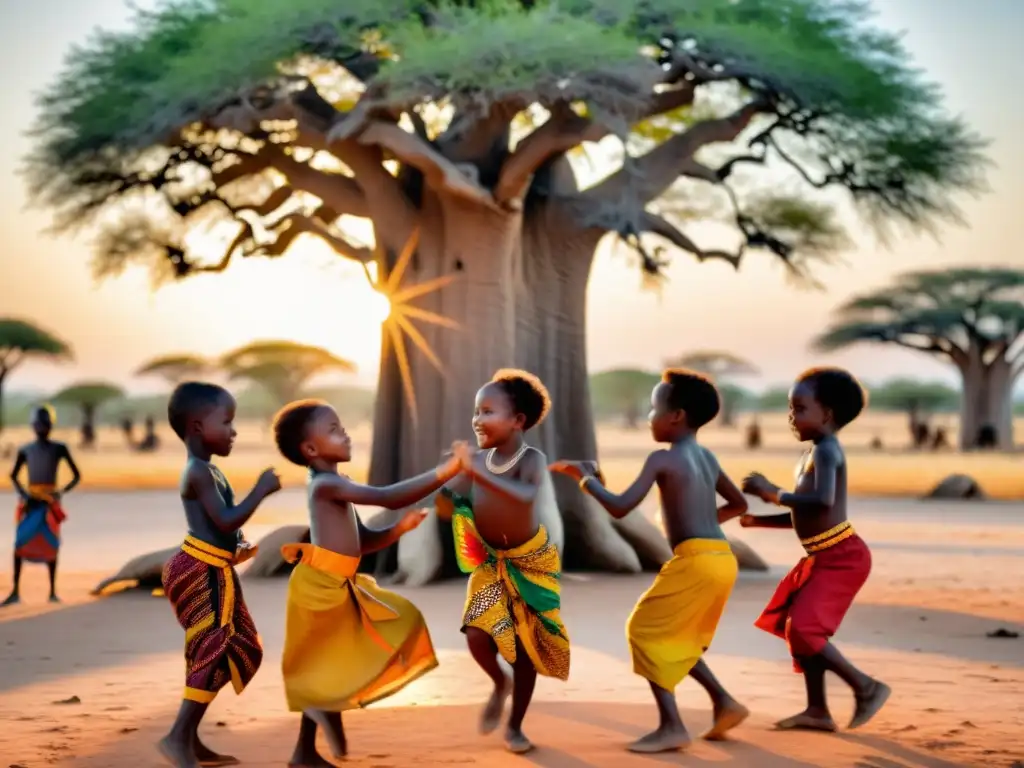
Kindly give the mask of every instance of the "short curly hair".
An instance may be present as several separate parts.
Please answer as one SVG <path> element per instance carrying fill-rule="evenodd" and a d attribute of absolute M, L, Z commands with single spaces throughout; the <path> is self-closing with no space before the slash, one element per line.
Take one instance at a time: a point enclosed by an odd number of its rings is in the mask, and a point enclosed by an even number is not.
<path fill-rule="evenodd" d="M 721 404 L 719 392 L 710 378 L 703 374 L 692 370 L 681 368 L 670 368 L 663 371 L 662 380 L 669 387 L 667 403 L 672 410 L 681 410 L 685 412 L 688 426 L 693 429 L 699 429 L 714 419 L 719 412 Z"/>
<path fill-rule="evenodd" d="M 174 432 L 181 440 L 185 441 L 189 420 L 197 416 L 203 415 L 227 399 L 231 399 L 231 394 L 224 388 L 218 385 L 205 382 L 190 381 L 179 384 L 173 391 L 168 402 L 168 421 Z"/>
<path fill-rule="evenodd" d="M 272 430 L 276 446 L 283 457 L 294 464 L 305 467 L 309 464 L 301 449 L 302 443 L 306 440 L 308 427 L 318 408 L 327 407 L 327 403 L 321 400 L 305 399 L 288 403 L 273 417 Z"/>
<path fill-rule="evenodd" d="M 813 390 L 815 399 L 823 406 L 832 412 L 836 428 L 841 429 L 856 419 L 867 405 L 868 399 L 866 391 L 857 379 L 847 370 L 835 367 L 813 367 L 803 372 L 797 379 L 797 384 L 804 383 L 809 384 Z"/>
<path fill-rule="evenodd" d="M 549 413 L 551 406 L 551 400 L 547 389 L 538 377 L 524 370 L 507 368 L 498 370 L 491 379 L 491 383 L 495 384 L 510 398 L 514 412 L 524 416 L 524 432 L 542 423 Z"/>

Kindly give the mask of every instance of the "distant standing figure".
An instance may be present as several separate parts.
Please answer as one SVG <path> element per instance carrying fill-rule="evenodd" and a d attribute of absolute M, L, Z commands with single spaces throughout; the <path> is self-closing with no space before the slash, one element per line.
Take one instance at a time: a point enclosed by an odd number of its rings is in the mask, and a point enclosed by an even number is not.
<path fill-rule="evenodd" d="M 60 545 L 60 527 L 66 516 L 60 504 L 61 498 L 79 483 L 81 476 L 68 448 L 64 443 L 49 440 L 56 416 L 51 406 L 42 406 L 34 410 L 31 424 L 37 440 L 19 448 L 11 475 L 12 484 L 20 499 L 17 507 L 13 570 L 13 590 L 3 603 L 4 606 L 20 603 L 20 580 L 22 565 L 25 561 L 47 563 L 50 579 L 49 602 L 59 602 L 55 587 L 58 556 Z M 66 461 L 72 473 L 72 480 L 63 489 L 57 490 L 56 482 L 60 461 Z M 27 465 L 28 489 L 21 484 L 19 477 L 22 467 Z"/>
<path fill-rule="evenodd" d="M 756 450 L 760 448 L 762 444 L 762 435 L 761 428 L 757 419 L 755 417 L 748 426 L 746 436 L 746 445 L 749 450 Z"/>
<path fill-rule="evenodd" d="M 121 426 L 126 442 L 130 448 L 134 446 L 134 424 L 133 419 L 129 416 L 125 416 L 121 422 Z"/>
<path fill-rule="evenodd" d="M 147 416 L 145 420 L 145 432 L 143 440 L 138 444 L 138 450 L 144 452 L 151 452 L 156 450 L 159 446 L 159 439 L 155 432 L 155 424 L 152 416 Z"/>

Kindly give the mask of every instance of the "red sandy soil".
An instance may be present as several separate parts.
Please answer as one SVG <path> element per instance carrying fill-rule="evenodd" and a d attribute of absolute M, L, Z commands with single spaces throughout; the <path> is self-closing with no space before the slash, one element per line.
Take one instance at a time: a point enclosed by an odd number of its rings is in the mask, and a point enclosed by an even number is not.
<path fill-rule="evenodd" d="M 858 731 L 831 736 L 773 732 L 770 723 L 802 708 L 802 680 L 792 672 L 782 643 L 750 626 L 786 564 L 798 554 L 793 541 L 777 532 L 742 533 L 774 565 L 772 574 L 743 574 L 707 660 L 726 686 L 755 712 L 728 743 L 697 743 L 686 755 L 635 756 L 623 747 L 653 724 L 654 711 L 645 684 L 631 673 L 623 633 L 626 615 L 651 576 L 566 575 L 564 614 L 573 640 L 573 672 L 567 683 L 541 679 L 525 728 L 539 749 L 519 758 L 504 752 L 499 738 L 476 735 L 477 711 L 487 692 L 486 680 L 469 659 L 457 628 L 463 585 L 454 583 L 401 591 L 422 607 L 431 628 L 442 666 L 388 701 L 345 716 L 351 753 L 344 765 L 386 768 L 455 766 L 543 766 L 547 768 L 613 768 L 663 764 L 720 765 L 724 768 L 806 767 L 911 768 L 958 766 L 1011 766 L 1024 756 L 1024 639 L 992 639 L 985 634 L 1001 626 L 1024 635 L 1024 519 L 1019 508 L 968 505 L 921 508 L 894 505 L 887 516 L 872 506 L 859 507 L 860 528 L 875 550 L 875 571 L 836 641 L 859 666 L 893 686 L 891 701 L 873 722 Z M 135 592 L 92 601 L 86 593 L 102 574 L 79 567 L 87 559 L 112 569 L 132 554 L 165 545 L 140 534 L 137 551 L 96 550 L 96 539 L 81 528 L 77 540 L 68 533 L 68 572 L 61 575 L 63 607 L 45 605 L 44 570 L 27 569 L 23 605 L 0 610 L 0 766 L 80 766 L 84 768 L 145 768 L 162 764 L 153 746 L 173 718 L 182 681 L 182 634 L 164 600 Z M 266 648 L 265 666 L 241 698 L 225 692 L 212 707 L 202 732 L 205 742 L 254 766 L 284 766 L 292 749 L 298 722 L 285 708 L 278 664 L 283 640 L 284 580 L 243 582 Z M 697 734 L 710 722 L 707 699 L 695 684 L 686 681 L 677 692 L 688 726 Z M 836 721 L 845 724 L 852 710 L 851 695 L 837 679 L 828 679 Z M 9 586 L 9 574 L 0 574 L 0 590 Z"/>

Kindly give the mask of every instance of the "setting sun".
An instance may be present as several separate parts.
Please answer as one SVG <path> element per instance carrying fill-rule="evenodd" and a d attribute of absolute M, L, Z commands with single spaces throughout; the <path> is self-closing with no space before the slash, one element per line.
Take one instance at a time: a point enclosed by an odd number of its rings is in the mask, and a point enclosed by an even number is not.
<path fill-rule="evenodd" d="M 391 314 L 392 306 L 388 298 L 379 291 L 372 288 L 365 298 L 366 315 L 367 321 L 376 324 L 381 324 L 385 322 Z"/>

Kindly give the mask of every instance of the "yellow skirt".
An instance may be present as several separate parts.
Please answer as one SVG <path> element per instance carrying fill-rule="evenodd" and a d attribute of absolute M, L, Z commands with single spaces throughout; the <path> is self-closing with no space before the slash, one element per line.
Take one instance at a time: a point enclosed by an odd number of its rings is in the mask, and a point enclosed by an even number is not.
<path fill-rule="evenodd" d="M 673 558 L 663 566 L 649 589 L 642 595 L 627 622 L 627 638 L 630 648 L 634 672 L 666 690 L 672 690 L 683 680 L 710 645 L 738 574 L 738 564 L 726 540 L 692 539 L 680 543 L 675 549 Z"/>
<path fill-rule="evenodd" d="M 297 563 L 289 581 L 286 615 L 286 630 L 282 669 L 287 700 L 290 711 L 317 710 L 335 712 L 362 707 L 391 695 L 438 665 L 433 646 L 422 614 L 413 604 L 396 594 L 380 588 L 371 576 L 356 573 L 360 558 L 341 555 L 310 544 L 289 544 L 281 548 L 287 562 Z"/>

